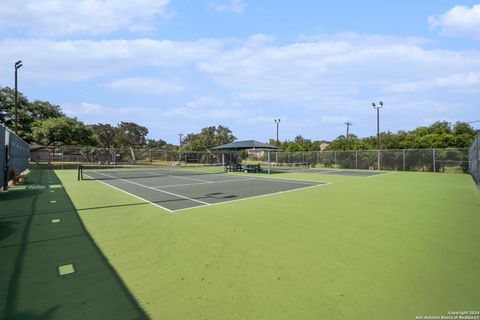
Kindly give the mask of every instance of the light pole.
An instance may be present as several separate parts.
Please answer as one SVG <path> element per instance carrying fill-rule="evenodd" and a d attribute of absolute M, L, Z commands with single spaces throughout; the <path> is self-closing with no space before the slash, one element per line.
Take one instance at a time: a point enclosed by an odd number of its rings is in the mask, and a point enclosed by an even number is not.
<path fill-rule="evenodd" d="M 276 124 L 276 141 L 278 145 L 279 142 L 279 125 L 281 120 L 279 119 L 274 119 L 274 121 Z"/>
<path fill-rule="evenodd" d="M 17 79 L 17 70 L 23 66 L 21 59 L 14 64 L 15 68 L 15 95 L 14 99 L 15 115 L 15 133 L 18 134 L 18 98 Z"/>
<path fill-rule="evenodd" d="M 379 119 L 379 109 L 383 107 L 383 103 L 381 100 L 378 107 L 375 103 L 372 103 L 373 108 L 376 109 L 377 113 L 377 139 L 378 165 L 378 170 L 380 170 L 380 140 Z"/>
<path fill-rule="evenodd" d="M 383 103 L 384 102 L 380 101 L 378 106 L 377 107 L 375 103 L 372 103 L 373 108 L 377 111 L 377 148 L 379 151 L 380 147 L 380 139 L 379 122 L 379 110 L 383 107 Z"/>

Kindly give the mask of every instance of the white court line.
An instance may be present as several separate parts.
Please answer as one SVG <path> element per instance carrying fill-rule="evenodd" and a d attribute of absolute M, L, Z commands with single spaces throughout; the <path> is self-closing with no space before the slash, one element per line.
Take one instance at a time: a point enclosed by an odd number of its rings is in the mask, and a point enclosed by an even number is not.
<path fill-rule="evenodd" d="M 261 195 L 226 201 L 214 203 L 209 203 L 198 200 L 193 199 L 172 193 L 152 187 L 147 186 L 123 179 L 119 179 L 119 178 L 102 173 L 97 172 L 97 173 L 119 180 L 141 186 L 147 188 L 173 195 L 178 197 L 183 198 L 204 204 L 206 206 L 211 206 L 218 205 L 252 199 L 259 198 L 281 194 L 291 192 L 312 188 L 319 187 L 327 186 L 333 184 L 330 182 L 325 183 L 307 182 L 302 182 L 293 180 L 272 178 L 265 178 L 257 177 L 237 179 L 230 180 L 225 182 L 237 181 L 254 180 L 264 180 L 271 181 L 288 182 L 300 184 L 316 184 L 300 188 L 282 191 Z M 196 206 L 173 210 L 167 208 L 152 202 L 141 197 L 107 183 L 101 180 L 96 179 L 89 177 L 100 182 L 108 186 L 130 195 L 136 198 L 166 210 L 171 213 L 176 213 L 174 212 L 198 208 L 200 206 Z M 197 185 L 195 184 L 189 184 L 192 185 Z"/>
<path fill-rule="evenodd" d="M 304 181 L 292 180 L 288 179 L 271 177 L 271 178 L 260 177 L 256 176 L 257 177 L 251 179 L 254 179 L 270 181 L 274 181 L 287 182 L 295 184 L 309 185 L 313 184 L 317 184 L 320 182 L 310 181 Z M 242 177 L 242 175 L 238 175 L 241 177 Z"/>
<path fill-rule="evenodd" d="M 293 189 L 266 194 L 248 197 L 243 198 L 234 200 L 231 200 L 220 202 L 210 204 L 210 207 L 213 206 L 236 202 L 253 199 L 260 198 L 282 194 L 297 191 L 303 190 L 311 188 L 327 186 L 333 184 L 329 182 L 328 183 L 324 183 L 311 186 L 294 189 Z M 201 207 L 189 207 L 191 208 L 186 208 L 178 209 L 173 211 L 174 213 L 191 209 L 199 208 Z"/>
<path fill-rule="evenodd" d="M 155 188 L 165 188 L 170 187 L 189 186 L 197 185 L 210 184 L 223 183 L 228 182 L 245 181 L 254 180 L 258 180 L 255 178 L 247 178 L 243 179 L 236 179 L 224 180 L 212 181 L 208 181 L 204 180 L 204 182 L 192 183 L 183 184 L 165 185 L 159 186 L 155 186 Z"/>
<path fill-rule="evenodd" d="M 172 210 L 167 208 L 150 201 L 122 189 L 109 184 L 103 181 L 96 179 L 93 180 L 95 180 L 105 185 L 127 194 L 141 200 L 150 204 L 156 206 L 169 212 L 171 213 L 175 212 Z M 91 178 L 94 179 L 86 174 L 85 175 Z"/>
<path fill-rule="evenodd" d="M 204 182 L 212 182 L 211 180 L 197 179 L 181 176 L 172 174 L 171 176 L 176 177 L 174 178 L 179 178 L 187 180 L 195 181 Z"/>
<path fill-rule="evenodd" d="M 200 200 L 193 199 L 188 197 L 173 193 L 164 190 L 156 189 L 158 188 L 148 186 L 131 181 L 124 179 L 120 179 L 114 176 L 108 175 L 104 173 L 96 172 L 99 174 L 104 175 L 111 178 L 133 184 L 138 186 L 157 191 L 167 194 L 171 195 L 188 200 L 195 202 L 201 203 L 206 205 L 210 205 L 211 204 Z"/>

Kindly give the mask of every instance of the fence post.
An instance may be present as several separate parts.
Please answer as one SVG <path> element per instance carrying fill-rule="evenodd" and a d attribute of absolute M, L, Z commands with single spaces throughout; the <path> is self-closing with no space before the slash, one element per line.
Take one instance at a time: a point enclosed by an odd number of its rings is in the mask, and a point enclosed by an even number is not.
<path fill-rule="evenodd" d="M 380 163 L 380 150 L 381 149 L 377 150 L 378 154 L 377 159 L 377 163 L 378 171 L 382 170 L 379 168 L 381 168 Z"/>
<path fill-rule="evenodd" d="M 316 161 L 315 168 L 319 163 L 319 155 L 320 151 L 317 151 L 316 154 Z"/>
<path fill-rule="evenodd" d="M 405 149 L 403 149 L 403 170 L 405 173 L 406 167 L 406 160 L 405 158 L 406 154 Z"/>
<path fill-rule="evenodd" d="M 358 150 L 355 150 L 355 164 L 356 164 L 355 166 L 358 171 Z"/>
<path fill-rule="evenodd" d="M 432 149 L 433 153 L 432 151 L 433 161 L 433 172 L 436 172 L 436 158 L 435 149 Z"/>
<path fill-rule="evenodd" d="M 477 135 L 477 140 L 476 138 L 477 144 L 476 152 L 477 170 L 477 187 L 480 187 L 480 135 Z"/>
<path fill-rule="evenodd" d="M 268 170 L 268 174 L 269 174 L 271 173 L 270 164 L 271 157 L 270 150 L 268 152 L 268 167 L 267 165 Z"/>
<path fill-rule="evenodd" d="M 334 168 L 338 167 L 337 166 L 337 160 L 336 151 L 334 151 Z"/>

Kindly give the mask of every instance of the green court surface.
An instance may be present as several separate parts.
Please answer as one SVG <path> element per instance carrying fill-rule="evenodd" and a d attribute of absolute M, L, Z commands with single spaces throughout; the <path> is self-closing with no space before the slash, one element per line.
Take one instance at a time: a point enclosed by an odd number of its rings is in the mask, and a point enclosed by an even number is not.
<path fill-rule="evenodd" d="M 28 185 L 14 188 L 0 195 L 0 319 L 143 319 L 147 317 L 86 231 L 74 207 L 60 181 L 53 171 L 46 171 L 33 170 L 30 175 Z"/>
<path fill-rule="evenodd" d="M 154 319 L 414 319 L 418 316 L 442 316 L 450 311 L 480 310 L 480 192 L 469 176 L 460 174 L 388 173 L 369 177 L 315 173 L 290 173 L 270 175 L 228 174 L 234 177 L 303 181 L 321 185 L 235 201 L 185 208 L 178 212 L 162 208 L 100 181 L 76 181 L 76 172 L 72 170 L 54 171 L 61 183 L 55 180 L 48 188 L 30 186 L 12 189 L 0 197 L 3 217 L 5 204 L 17 213 L 1 219 L 0 247 L 2 275 L 11 275 L 0 279 L 2 307 L 11 315 L 46 315 L 47 319 L 85 318 L 80 312 L 101 312 L 104 316 L 91 319 L 130 319 L 148 316 Z M 33 220 L 45 216 L 45 219 L 72 217 L 72 230 L 62 236 L 44 228 L 41 221 Z M 66 191 L 72 203 L 66 197 L 54 204 L 49 203 L 54 198 L 43 195 L 54 186 Z M 65 206 L 67 214 L 30 214 L 30 208 L 38 208 L 42 212 L 54 205 Z M 75 244 L 70 243 L 77 233 L 84 242 Z M 198 192 L 209 192 L 208 184 L 202 184 Z M 87 257 L 91 262 L 87 270 L 81 263 Z M 59 265 L 66 274 L 63 279 L 57 274 Z M 43 245 L 51 242 L 57 247 L 54 251 Z M 40 241 L 47 235 L 57 238 L 52 241 Z M 43 179 L 50 171 L 38 173 Z M 106 287 L 95 289 L 100 281 Z M 86 229 L 78 222 L 77 213 Z M 55 283 L 61 278 L 61 287 Z M 72 317 L 65 316 L 69 309 Z M 41 296 L 45 291 L 53 293 Z"/>

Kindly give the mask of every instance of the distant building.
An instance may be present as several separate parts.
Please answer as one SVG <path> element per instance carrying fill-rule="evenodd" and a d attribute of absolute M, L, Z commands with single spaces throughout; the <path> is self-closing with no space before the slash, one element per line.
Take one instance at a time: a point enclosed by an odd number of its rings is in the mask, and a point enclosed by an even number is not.
<path fill-rule="evenodd" d="M 330 144 L 331 143 L 324 142 L 320 144 L 320 151 L 324 151 Z"/>

